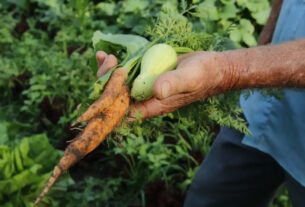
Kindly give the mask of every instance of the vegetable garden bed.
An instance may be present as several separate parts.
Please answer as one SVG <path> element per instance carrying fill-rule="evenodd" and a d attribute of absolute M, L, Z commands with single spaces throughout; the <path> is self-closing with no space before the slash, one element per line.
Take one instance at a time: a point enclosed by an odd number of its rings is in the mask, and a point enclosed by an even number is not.
<path fill-rule="evenodd" d="M 270 10 L 269 0 L 257 1 L 192 0 L 187 1 L 163 0 L 90 1 L 86 0 L 25 0 L 17 1 L 5 0 L 0 3 L 0 174 L 0 206 L 31 206 L 43 187 L 53 168 L 59 160 L 68 144 L 80 131 L 79 127 L 71 128 L 71 124 L 79 115 L 77 108 L 78 104 L 83 103 L 82 107 L 87 108 L 92 90 L 92 85 L 101 83 L 96 80 L 95 49 L 91 40 L 96 31 L 100 31 L 104 34 L 130 34 L 139 35 L 152 42 L 158 37 L 160 42 L 179 47 L 188 47 L 194 50 L 225 50 L 234 47 L 249 47 L 254 45 Z M 236 118 L 242 110 L 236 105 L 240 92 L 234 92 L 200 101 L 170 114 L 122 126 L 109 135 L 105 142 L 65 173 L 39 206 L 182 206 L 188 188 L 199 165 L 208 151 L 221 125 L 233 127 L 243 132 L 247 132 L 245 121 Z M 291 207 L 286 191 L 277 198 L 272 207 Z M 124 53 L 117 49 L 111 51 L 123 61 Z"/>

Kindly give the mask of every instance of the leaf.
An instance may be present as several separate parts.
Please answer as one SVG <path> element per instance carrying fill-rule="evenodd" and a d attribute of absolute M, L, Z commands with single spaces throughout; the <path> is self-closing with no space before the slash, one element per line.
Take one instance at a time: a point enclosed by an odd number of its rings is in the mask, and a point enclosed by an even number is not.
<path fill-rule="evenodd" d="M 168 1 L 163 1 L 162 4 L 162 10 L 169 10 L 173 11 L 177 10 L 178 5 L 178 1 L 176 0 L 166 0 Z M 184 2 L 186 1 L 183 1 L 180 3 Z M 186 7 L 185 8 L 186 10 Z"/>
<path fill-rule="evenodd" d="M 199 17 L 210 21 L 214 21 L 219 19 L 219 16 L 216 5 L 216 0 L 207 0 L 198 5 L 197 12 Z"/>
<path fill-rule="evenodd" d="M 254 27 L 249 20 L 245 19 L 241 19 L 239 22 L 239 25 L 233 29 L 230 33 L 230 37 L 232 41 L 239 42 L 243 41 L 244 42 L 245 42 L 247 46 L 255 46 L 257 43 L 253 33 L 254 33 Z"/>
<path fill-rule="evenodd" d="M 256 20 L 258 24 L 263 25 L 265 24 L 269 16 L 271 8 L 270 10 L 270 7 L 266 7 L 265 9 L 261 10 L 261 9 L 256 12 L 251 12 L 252 17 Z"/>
<path fill-rule="evenodd" d="M 5 197 L 10 198 L 10 202 L 7 204 L 11 204 L 14 206 L 30 206 L 30 203 L 38 196 L 39 192 L 44 185 L 51 172 L 51 171 L 62 155 L 62 152 L 54 149 L 50 144 L 46 135 L 44 134 L 37 134 L 29 137 L 25 137 L 14 147 L 9 147 L 4 145 L 0 145 L 0 198 Z M 66 184 L 66 186 L 71 185 L 71 182 Z"/>
<path fill-rule="evenodd" d="M 92 37 L 93 46 L 96 51 L 102 50 L 109 54 L 116 54 L 119 50 L 119 52 L 126 51 L 125 58 L 121 62 L 119 66 L 122 66 L 129 71 L 134 67 L 139 60 L 141 54 L 144 53 L 146 47 L 150 45 L 148 40 L 140 36 L 128 34 L 105 34 L 97 30 Z M 99 78 L 90 89 L 90 96 L 89 98 L 94 100 L 98 98 L 100 95 L 115 68 L 109 70 L 106 74 Z M 94 70 L 98 67 L 92 63 L 92 69 Z M 123 56 L 121 53 L 116 56 Z M 93 61 L 96 62 L 95 58 Z"/>
<path fill-rule="evenodd" d="M 37 134 L 39 135 L 34 135 L 30 137 L 26 137 L 20 142 L 24 142 L 28 142 L 30 150 L 28 156 L 30 158 L 37 163 L 43 165 L 44 167 L 43 172 L 51 170 L 53 168 L 54 164 L 58 162 L 62 153 L 59 151 L 54 150 L 53 146 L 50 144 L 46 135 L 47 134 Z M 20 146 L 23 146 L 22 143 L 21 144 Z M 51 157 L 49 156 L 52 155 Z"/>
<path fill-rule="evenodd" d="M 249 46 L 255 46 L 257 44 L 256 40 L 253 35 L 252 35 L 248 33 L 244 33 L 242 37 L 243 41 Z"/>
<path fill-rule="evenodd" d="M 242 36 L 239 30 L 236 29 L 230 32 L 230 39 L 235 42 L 240 42 L 242 38 L 241 39 Z"/>
<path fill-rule="evenodd" d="M 111 68 L 113 69 L 110 69 L 107 73 L 102 76 L 94 83 L 92 89 L 91 87 L 91 92 L 89 98 L 93 100 L 98 99 L 100 96 L 106 84 L 110 78 L 110 77 L 112 73 L 115 69 L 116 68 Z"/>
<path fill-rule="evenodd" d="M 46 85 L 36 84 L 38 85 L 33 85 L 31 86 L 31 90 L 45 90 L 46 89 Z"/>
<path fill-rule="evenodd" d="M 110 50 L 110 46 L 113 45 L 119 46 L 123 48 L 128 52 L 130 57 L 133 57 L 137 52 L 148 44 L 149 44 L 149 41 L 144 38 L 140 36 L 128 34 L 105 34 L 99 31 L 96 31 L 93 36 L 92 40 L 95 51 L 100 50 L 102 50 L 108 52 L 112 52 L 108 50 Z"/>
<path fill-rule="evenodd" d="M 147 8 L 149 4 L 149 1 L 145 0 L 127 0 L 129 1 L 124 1 L 123 7 L 123 11 L 127 13 L 127 12 L 134 13 L 139 12 Z"/>
<path fill-rule="evenodd" d="M 222 9 L 219 14 L 219 17 L 222 19 L 227 19 L 236 17 L 237 13 L 241 10 L 237 8 L 234 3 L 230 4 L 229 3 L 225 5 Z"/>
<path fill-rule="evenodd" d="M 221 0 L 222 3 L 226 5 L 229 4 L 234 4 L 235 2 L 235 0 Z"/>
<path fill-rule="evenodd" d="M 101 11 L 102 14 L 109 16 L 111 16 L 115 14 L 115 10 L 116 6 L 114 2 L 107 3 L 105 2 L 100 2 L 102 3 L 98 3 L 96 6 L 96 8 L 100 11 Z"/>
<path fill-rule="evenodd" d="M 0 122 L 0 145 L 7 144 L 13 144 L 18 138 L 17 134 L 21 132 L 21 130 L 31 127 L 31 125 L 17 122 Z"/>
<path fill-rule="evenodd" d="M 125 65 L 122 67 L 125 69 L 129 72 L 131 68 L 132 68 L 136 65 L 139 60 L 141 56 L 140 55 L 136 55 L 138 56 L 135 56 L 127 61 Z"/>
<path fill-rule="evenodd" d="M 261 1 L 253 0 L 237 0 L 237 4 L 240 6 L 245 7 L 251 12 L 251 16 L 256 20 L 258 24 L 263 25 L 265 24 L 269 15 L 271 8 L 270 9 L 270 4 L 268 0 L 259 0 Z"/>

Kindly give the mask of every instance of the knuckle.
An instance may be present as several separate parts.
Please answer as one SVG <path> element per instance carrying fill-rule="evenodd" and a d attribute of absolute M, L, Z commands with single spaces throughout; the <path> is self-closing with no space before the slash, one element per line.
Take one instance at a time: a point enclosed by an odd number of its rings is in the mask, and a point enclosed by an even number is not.
<path fill-rule="evenodd" d="M 116 57 L 112 54 L 109 54 L 108 57 L 109 62 L 116 64 L 118 63 L 116 62 L 118 62 Z"/>
<path fill-rule="evenodd" d="M 103 51 L 98 51 L 97 50 L 96 55 L 103 56 L 107 56 L 107 53 Z"/>
<path fill-rule="evenodd" d="M 101 64 L 105 59 L 107 57 L 107 53 L 106 53 L 103 51 L 100 51 L 96 52 L 96 58 L 99 64 Z"/>

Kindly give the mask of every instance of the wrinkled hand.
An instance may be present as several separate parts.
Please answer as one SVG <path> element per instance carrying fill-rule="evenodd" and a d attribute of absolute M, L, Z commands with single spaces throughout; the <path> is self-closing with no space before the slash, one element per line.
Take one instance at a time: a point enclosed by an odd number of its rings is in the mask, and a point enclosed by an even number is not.
<path fill-rule="evenodd" d="M 224 69 L 226 65 L 226 58 L 220 53 L 199 51 L 201 52 L 197 52 L 179 56 L 176 70 L 170 71 L 162 75 L 155 81 L 153 91 L 153 97 L 147 100 L 131 105 L 131 111 L 130 116 L 132 117 L 135 115 L 135 111 L 138 111 L 142 114 L 144 119 L 172 112 L 178 108 L 196 101 L 205 98 L 224 92 L 224 85 L 226 85 L 224 78 L 226 74 Z M 110 69 L 119 63 L 114 55 L 109 55 L 102 51 L 96 52 L 96 58 L 98 62 L 98 68 L 97 77 L 104 75 Z"/>

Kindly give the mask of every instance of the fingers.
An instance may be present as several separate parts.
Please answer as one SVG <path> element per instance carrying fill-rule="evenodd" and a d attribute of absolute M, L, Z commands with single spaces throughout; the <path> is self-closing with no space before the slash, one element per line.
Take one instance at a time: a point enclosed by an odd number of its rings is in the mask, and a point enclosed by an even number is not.
<path fill-rule="evenodd" d="M 154 96 L 159 99 L 164 99 L 177 94 L 182 93 L 191 92 L 195 90 L 199 79 L 200 74 L 196 74 L 196 71 L 190 71 L 188 70 L 193 68 L 188 68 L 186 69 L 179 69 L 171 71 L 168 72 L 162 75 L 155 81 L 153 91 L 154 89 Z"/>
<path fill-rule="evenodd" d="M 154 98 L 149 99 L 145 101 L 133 104 L 130 108 L 130 115 L 128 115 L 132 118 L 128 120 L 130 121 L 134 121 L 136 117 L 137 118 L 139 112 L 140 114 L 142 119 L 144 119 L 159 115 L 161 115 L 161 110 L 160 112 L 161 107 L 161 103 L 160 100 L 157 99 L 153 97 Z"/>
<path fill-rule="evenodd" d="M 102 65 L 104 61 L 107 56 L 107 55 L 108 54 L 103 51 L 98 51 L 96 54 L 96 59 L 98 63 L 98 68 Z"/>
<path fill-rule="evenodd" d="M 106 73 L 112 68 L 118 65 L 118 61 L 116 57 L 113 55 L 112 54 L 108 55 L 104 52 L 102 51 L 98 51 L 96 54 L 96 58 L 98 63 L 98 67 L 99 67 L 97 72 L 97 76 L 98 78 L 102 76 Z"/>
<path fill-rule="evenodd" d="M 141 117 L 143 120 L 149 118 L 161 115 L 172 112 L 181 107 L 191 103 L 198 100 L 199 95 L 195 93 L 197 92 L 188 92 L 190 93 L 177 94 L 167 98 L 161 100 L 154 97 L 151 98 L 145 101 L 133 104 L 130 108 L 130 117 L 127 121 L 135 121 L 139 113 L 140 113 Z"/>
<path fill-rule="evenodd" d="M 178 65 L 185 59 L 198 54 L 203 53 L 207 53 L 203 51 L 197 51 L 195 52 L 189 53 L 181 55 L 178 56 Z"/>

